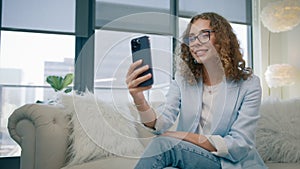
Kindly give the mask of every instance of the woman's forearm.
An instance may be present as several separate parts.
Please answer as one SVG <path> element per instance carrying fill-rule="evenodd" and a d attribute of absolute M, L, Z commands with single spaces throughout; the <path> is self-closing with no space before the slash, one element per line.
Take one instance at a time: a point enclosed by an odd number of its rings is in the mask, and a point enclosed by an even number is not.
<path fill-rule="evenodd" d="M 147 102 L 146 100 L 141 101 L 139 100 L 134 100 L 135 105 L 139 113 L 141 120 L 142 123 L 146 126 L 150 128 L 155 129 L 155 126 L 154 128 L 156 121 L 156 115 L 154 111 Z"/>

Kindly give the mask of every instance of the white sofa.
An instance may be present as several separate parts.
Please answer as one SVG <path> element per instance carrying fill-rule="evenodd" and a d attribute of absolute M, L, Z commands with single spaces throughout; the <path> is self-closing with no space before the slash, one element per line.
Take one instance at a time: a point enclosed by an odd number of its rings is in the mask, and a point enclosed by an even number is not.
<path fill-rule="evenodd" d="M 88 159 L 89 160 L 80 158 L 73 165 L 69 165 L 70 158 L 70 154 L 72 150 L 75 137 L 69 137 L 74 131 L 74 124 L 69 122 L 73 120 L 68 109 L 61 105 L 27 104 L 12 112 L 14 113 L 9 117 L 8 127 L 11 137 L 22 147 L 21 160 L 21 169 L 59 169 L 63 167 L 73 169 L 97 169 L 132 168 L 136 163 L 138 158 L 131 156 L 124 157 L 123 155 L 117 156 L 108 155 L 104 157 L 97 156 L 93 151 L 94 156 Z M 267 112 L 262 112 L 262 118 L 259 123 L 258 136 L 264 137 L 263 139 L 257 138 L 261 145 L 258 150 L 265 154 L 264 155 L 266 162 L 270 169 L 300 169 L 299 155 L 300 157 L 299 145 L 296 149 L 297 156 L 292 163 L 287 159 L 281 160 L 268 156 L 266 152 L 271 151 L 261 141 L 268 141 L 268 145 L 272 145 L 276 146 L 276 144 L 270 143 L 275 140 L 271 137 L 269 141 L 267 133 L 269 130 L 268 126 L 264 129 Z M 298 121 L 296 121 L 299 128 L 300 110 L 300 99 L 295 99 L 288 102 L 290 106 L 291 101 L 297 108 L 297 117 L 292 117 Z M 282 102 L 277 100 L 278 101 L 269 101 L 262 104 L 262 111 L 269 110 L 270 106 L 274 108 L 274 105 L 278 106 Z M 151 139 L 151 135 L 145 130 L 141 131 L 139 127 L 138 132 L 139 137 Z M 145 146 L 149 140 L 139 139 L 141 141 L 141 145 Z M 84 110 L 85 110 L 84 106 L 78 106 Z M 298 136 L 293 138 L 300 137 L 298 132 Z M 86 144 L 84 140 L 82 144 Z"/>

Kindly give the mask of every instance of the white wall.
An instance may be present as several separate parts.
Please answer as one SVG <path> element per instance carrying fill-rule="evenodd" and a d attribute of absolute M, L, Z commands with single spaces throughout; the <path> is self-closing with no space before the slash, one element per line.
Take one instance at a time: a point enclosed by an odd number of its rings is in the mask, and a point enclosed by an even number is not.
<path fill-rule="evenodd" d="M 289 31 L 278 33 L 273 33 L 268 30 L 262 23 L 259 16 L 261 11 L 267 4 L 271 2 L 275 2 L 275 0 L 253 0 L 253 37 L 254 73 L 259 76 L 260 76 L 262 84 L 263 90 L 263 96 L 264 98 L 269 96 L 281 98 L 289 98 L 300 97 L 300 25 Z M 269 89 L 264 78 L 264 73 L 266 70 L 268 65 L 273 64 L 281 64 L 285 63 L 293 65 L 297 70 L 297 75 L 296 84 L 280 88 L 273 88 Z"/>
<path fill-rule="evenodd" d="M 292 30 L 285 33 L 282 33 L 282 44 L 281 42 L 283 52 L 285 57 L 282 58 L 283 61 L 292 65 L 297 68 L 297 77 L 295 85 L 289 87 L 285 87 L 284 90 L 284 97 L 287 98 L 296 97 L 300 97 L 300 24 Z"/>

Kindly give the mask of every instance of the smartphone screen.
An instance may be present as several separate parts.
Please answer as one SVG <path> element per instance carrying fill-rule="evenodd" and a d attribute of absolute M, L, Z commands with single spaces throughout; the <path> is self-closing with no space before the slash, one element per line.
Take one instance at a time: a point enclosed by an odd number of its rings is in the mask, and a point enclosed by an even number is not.
<path fill-rule="evenodd" d="M 145 65 L 149 65 L 149 69 L 138 76 L 139 77 L 143 76 L 149 73 L 151 73 L 152 75 L 151 79 L 148 80 L 138 85 L 141 86 L 148 86 L 153 84 L 154 82 L 153 77 L 152 61 L 151 57 L 150 38 L 147 36 L 143 36 L 141 37 L 135 38 L 131 40 L 131 44 L 132 58 L 133 62 L 142 59 L 142 64 L 140 67 Z"/>

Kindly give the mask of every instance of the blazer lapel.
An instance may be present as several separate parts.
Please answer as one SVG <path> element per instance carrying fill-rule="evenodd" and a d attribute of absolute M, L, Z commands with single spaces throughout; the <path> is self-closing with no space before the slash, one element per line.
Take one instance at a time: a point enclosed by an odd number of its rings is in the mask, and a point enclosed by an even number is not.
<path fill-rule="evenodd" d="M 211 133 L 223 135 L 225 133 L 228 127 L 229 126 L 227 126 L 232 118 L 232 114 L 234 113 L 234 109 L 236 105 L 239 92 L 239 88 L 237 83 L 233 82 L 227 80 L 226 83 L 224 92 L 222 97 L 217 97 L 216 100 L 217 103 L 224 103 L 219 106 L 212 106 L 216 109 L 215 113 L 212 118 L 211 131 Z"/>

